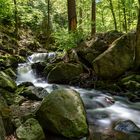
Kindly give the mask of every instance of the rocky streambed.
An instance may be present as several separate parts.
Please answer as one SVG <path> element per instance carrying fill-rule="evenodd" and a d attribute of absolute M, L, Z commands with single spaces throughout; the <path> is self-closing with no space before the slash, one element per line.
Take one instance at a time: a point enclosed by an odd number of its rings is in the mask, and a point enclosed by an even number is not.
<path fill-rule="evenodd" d="M 34 56 L 30 57 L 31 60 L 26 63 L 19 65 L 18 69 L 18 73 L 16 81 L 18 87 L 16 90 L 16 94 L 15 98 L 9 98 L 15 103 L 11 103 L 8 107 L 10 116 L 8 124 L 9 126 L 14 125 L 14 128 L 16 139 L 39 140 L 45 139 L 54 140 L 80 139 L 97 140 L 127 140 L 125 139 L 134 140 L 140 140 L 140 121 L 139 114 L 140 116 L 139 102 L 132 103 L 128 98 L 120 96 L 113 95 L 106 91 L 101 91 L 93 89 L 85 89 L 77 87 L 67 85 L 53 84 L 49 84 L 43 77 L 39 77 L 31 67 L 34 63 L 33 61 L 39 57 L 40 61 L 44 62 L 44 54 L 34 54 Z M 4 133 L 4 129 L 0 132 Z"/>

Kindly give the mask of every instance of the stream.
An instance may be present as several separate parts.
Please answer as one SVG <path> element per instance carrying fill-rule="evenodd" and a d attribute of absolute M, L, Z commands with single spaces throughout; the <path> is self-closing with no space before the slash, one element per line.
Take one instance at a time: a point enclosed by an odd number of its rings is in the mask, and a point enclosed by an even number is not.
<path fill-rule="evenodd" d="M 109 93 L 100 91 L 93 89 L 85 89 L 77 87 L 75 87 L 67 85 L 62 85 L 50 84 L 45 81 L 42 79 L 37 77 L 34 71 L 32 70 L 31 65 L 34 63 L 40 62 L 45 60 L 46 59 L 55 57 L 55 53 L 36 53 L 30 56 L 29 55 L 27 62 L 22 64 L 19 64 L 18 68 L 18 72 L 17 76 L 16 83 L 19 84 L 23 82 L 31 82 L 37 87 L 42 87 L 46 89 L 49 93 L 54 90 L 54 86 L 61 87 L 65 87 L 73 89 L 79 92 L 85 106 L 87 115 L 87 120 L 89 125 L 89 129 L 90 135 L 88 139 L 89 140 L 127 140 L 140 140 L 140 128 L 139 130 L 140 124 L 140 102 L 134 103 L 130 102 L 127 98 L 118 96 L 113 96 Z"/>

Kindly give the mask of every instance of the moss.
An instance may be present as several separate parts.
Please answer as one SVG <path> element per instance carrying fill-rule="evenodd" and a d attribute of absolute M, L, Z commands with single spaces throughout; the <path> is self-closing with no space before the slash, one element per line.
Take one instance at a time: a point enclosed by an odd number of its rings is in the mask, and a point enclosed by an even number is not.
<path fill-rule="evenodd" d="M 0 87 L 8 90 L 9 91 L 14 91 L 16 88 L 16 84 L 8 75 L 1 71 L 0 74 Z"/>
<path fill-rule="evenodd" d="M 83 74 L 83 69 L 81 64 L 64 63 L 63 63 L 60 63 L 50 71 L 47 78 L 48 80 L 48 82 L 64 83 L 67 83 L 76 78 L 77 78 L 78 75 L 79 77 L 82 72 Z"/>
<path fill-rule="evenodd" d="M 45 140 L 45 136 L 43 130 L 39 124 L 38 121 L 32 118 L 29 119 L 23 124 L 18 128 L 17 127 L 16 133 L 18 140 Z"/>
<path fill-rule="evenodd" d="M 58 89 L 54 91 L 45 98 L 40 108 L 37 112 L 37 117 L 40 123 L 43 127 L 44 129 L 48 129 L 51 131 L 60 135 L 62 135 L 69 138 L 74 138 L 72 137 L 78 138 L 82 137 L 86 135 L 88 130 L 87 127 L 85 112 L 82 101 L 79 94 L 76 92 L 70 89 Z"/>

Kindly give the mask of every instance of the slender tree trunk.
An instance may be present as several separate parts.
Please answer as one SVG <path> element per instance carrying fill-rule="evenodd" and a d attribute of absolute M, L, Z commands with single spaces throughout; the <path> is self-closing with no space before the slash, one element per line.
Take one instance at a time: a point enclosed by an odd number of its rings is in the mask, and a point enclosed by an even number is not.
<path fill-rule="evenodd" d="M 67 0 L 68 14 L 68 27 L 69 31 L 75 31 L 77 28 L 77 22 L 76 9 L 76 4 L 75 0 Z"/>
<path fill-rule="evenodd" d="M 140 0 L 138 0 L 139 4 L 139 8 L 138 12 L 139 10 L 138 19 L 137 25 L 136 36 L 136 42 L 135 55 L 135 66 L 137 69 L 140 68 Z"/>
<path fill-rule="evenodd" d="M 50 0 L 48 0 L 48 4 L 47 2 L 48 7 L 47 10 L 48 8 L 48 13 L 47 17 L 48 27 L 47 25 L 48 35 L 50 31 Z"/>
<path fill-rule="evenodd" d="M 95 37 L 96 29 L 96 0 L 92 0 L 92 4 L 91 15 L 91 36 Z"/>
<path fill-rule="evenodd" d="M 121 10 L 120 5 L 120 0 L 118 0 L 118 10 L 119 16 L 118 14 L 119 18 L 119 28 L 120 32 L 122 29 L 121 26 L 122 28 L 121 19 L 121 12 L 120 8 Z"/>
<path fill-rule="evenodd" d="M 109 0 L 111 12 L 113 17 L 114 23 L 114 27 L 116 31 L 117 29 L 117 23 L 115 14 L 113 5 L 112 0 Z"/>
<path fill-rule="evenodd" d="M 82 30 L 82 24 L 83 20 L 82 22 L 83 15 L 83 12 L 81 4 L 84 2 L 81 0 L 80 1 L 79 14 L 79 20 L 80 30 Z"/>
<path fill-rule="evenodd" d="M 121 0 L 123 8 L 123 12 L 124 20 L 124 27 L 126 34 L 127 32 L 127 25 L 126 12 L 125 4 L 125 0 Z"/>
<path fill-rule="evenodd" d="M 102 18 L 102 22 L 104 29 L 105 32 L 106 30 L 106 29 L 104 17 L 104 10 L 103 8 L 101 16 Z"/>
<path fill-rule="evenodd" d="M 17 1 L 15 0 L 13 0 L 15 9 L 14 10 L 15 25 L 15 32 L 14 30 L 15 34 L 16 39 L 18 36 L 18 19 L 17 12 L 18 14 L 17 7 Z"/>

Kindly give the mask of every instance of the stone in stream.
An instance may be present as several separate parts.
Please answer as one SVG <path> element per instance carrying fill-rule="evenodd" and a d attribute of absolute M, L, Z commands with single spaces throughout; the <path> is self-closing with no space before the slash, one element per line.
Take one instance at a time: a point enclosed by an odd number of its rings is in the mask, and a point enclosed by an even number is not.
<path fill-rule="evenodd" d="M 80 138 L 85 136 L 88 132 L 88 128 L 86 118 L 85 111 L 82 100 L 81 99 L 79 93 L 71 89 L 57 89 L 55 90 L 47 96 L 46 96 L 41 105 L 39 109 L 36 114 L 37 118 L 39 122 L 43 127 L 45 131 L 48 130 L 56 134 L 69 138 Z"/>
<path fill-rule="evenodd" d="M 66 83 L 64 84 L 68 83 L 73 80 L 77 77 L 80 76 L 81 73 L 83 73 L 83 68 L 81 64 L 65 63 L 59 63 L 51 70 L 50 71 L 48 74 L 47 78 L 48 82 L 53 83 Z"/>
<path fill-rule="evenodd" d="M 18 140 L 45 140 L 45 136 L 43 130 L 37 120 L 36 120 L 32 118 L 29 119 L 23 124 L 19 127 L 18 127 L 16 131 L 16 135 Z"/>
<path fill-rule="evenodd" d="M 126 133 L 131 133 L 138 134 L 139 133 L 140 135 L 140 129 L 135 123 L 130 120 L 126 120 L 124 121 L 119 121 L 114 128 L 115 130 L 120 131 Z"/>

